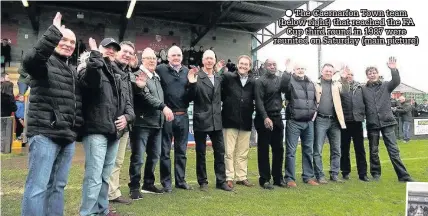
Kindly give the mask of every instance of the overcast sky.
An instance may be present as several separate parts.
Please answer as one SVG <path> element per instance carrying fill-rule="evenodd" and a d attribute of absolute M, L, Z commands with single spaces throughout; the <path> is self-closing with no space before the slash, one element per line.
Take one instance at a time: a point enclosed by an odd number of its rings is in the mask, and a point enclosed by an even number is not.
<path fill-rule="evenodd" d="M 333 62 L 331 63 L 343 62 L 349 65 L 354 72 L 355 79 L 362 82 L 366 82 L 365 69 L 368 66 L 377 66 L 380 72 L 384 76 L 386 80 L 390 80 L 390 73 L 386 65 L 389 56 L 395 56 L 397 59 L 397 65 L 400 72 L 402 82 L 424 91 L 428 93 L 428 72 L 426 64 L 428 64 L 427 25 L 425 6 L 421 3 L 427 4 L 423 1 L 413 0 L 401 1 L 403 0 L 337 0 L 323 10 L 342 10 L 349 9 L 358 10 L 363 9 L 384 10 L 388 9 L 397 10 L 406 10 L 415 23 L 415 27 L 396 27 L 399 28 L 406 28 L 408 32 L 407 37 L 419 36 L 419 46 L 408 45 L 382 46 L 360 46 L 356 47 L 352 45 L 326 45 L 322 46 L 322 62 Z M 313 45 L 275 45 L 271 44 L 258 51 L 258 59 L 263 61 L 269 57 L 274 58 L 277 62 L 279 69 L 284 69 L 285 58 L 297 59 L 306 63 L 307 73 L 311 78 L 316 78 L 318 73 L 317 64 L 317 46 Z M 285 34 L 281 37 L 290 37 Z"/>

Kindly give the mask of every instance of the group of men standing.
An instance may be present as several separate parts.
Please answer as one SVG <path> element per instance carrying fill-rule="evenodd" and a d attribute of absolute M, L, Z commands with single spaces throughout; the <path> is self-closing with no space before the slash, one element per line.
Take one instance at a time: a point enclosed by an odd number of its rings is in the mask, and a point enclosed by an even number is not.
<path fill-rule="evenodd" d="M 254 123 L 258 133 L 258 148 L 259 186 L 272 190 L 271 175 L 275 186 L 296 188 L 295 159 L 299 136 L 302 142 L 303 182 L 313 185 L 327 182 L 324 174 L 321 156 L 325 137 L 328 137 L 331 148 L 330 181 L 341 181 L 338 176 L 341 170 L 344 179 L 348 179 L 350 171 L 349 154 L 350 140 L 353 136 L 357 155 L 359 178 L 364 181 L 368 181 L 361 125 L 365 115 L 367 119 L 370 148 L 371 175 L 377 180 L 381 175 L 378 155 L 379 135 L 381 131 L 399 181 L 412 181 L 400 159 L 393 129 L 394 121 L 391 110 L 386 110 L 389 100 L 389 94 L 400 82 L 394 59 L 388 62 L 393 78 L 391 82 L 379 82 L 376 68 L 366 70 L 370 83 L 362 86 L 352 81 L 352 73 L 346 68 L 341 81 L 333 81 L 334 66 L 327 64 L 323 66 L 321 79 L 314 83 L 305 74 L 305 67 L 300 63 L 295 64 L 293 70 L 277 77 L 276 62 L 270 59 L 265 62 L 268 73 L 256 80 L 249 72 L 252 66 L 251 57 L 244 55 L 238 57 L 237 73 L 223 72 L 225 62 L 216 60 L 213 50 L 206 50 L 202 56 L 202 68 L 192 66 L 190 70 L 182 65 L 183 55 L 179 47 L 173 46 L 168 51 L 168 64 L 157 65 L 156 53 L 149 47 L 143 51 L 140 66 L 134 57 L 135 47 L 130 41 L 118 43 L 112 38 L 103 39 L 98 46 L 95 40 L 89 39 L 90 52 L 82 54 L 77 71 L 66 63 L 75 48 L 76 38 L 73 32 L 61 25 L 61 14 L 57 13 L 53 23 L 24 58 L 23 67 L 31 77 L 31 93 L 28 117 L 29 155 L 29 170 L 22 205 L 22 215 L 62 215 L 64 208 L 64 193 L 75 147 L 75 141 L 82 141 L 85 153 L 85 168 L 80 215 L 116 215 L 109 207 L 109 201 L 130 204 L 129 200 L 121 194 L 119 180 L 128 138 L 130 138 L 131 152 L 129 172 L 130 199 L 137 200 L 143 197 L 142 190 L 153 193 L 172 193 L 171 163 L 170 152 L 174 138 L 174 172 L 175 188 L 187 190 L 193 189 L 186 181 L 186 156 L 189 119 L 187 112 L 190 101 L 194 102 L 193 127 L 196 145 L 196 173 L 200 190 L 208 191 L 208 180 L 206 170 L 206 138 L 210 136 L 214 153 L 215 186 L 219 189 L 231 192 L 236 184 L 252 187 L 247 175 L 247 164 L 253 112 L 256 111 Z M 285 177 L 282 171 L 284 156 L 283 138 L 284 126 L 281 117 L 283 92 L 288 103 L 286 110 L 286 124 Z M 160 162 L 160 179 L 163 189 L 155 187 L 155 166 Z M 272 148 L 272 170 L 269 161 L 269 144 Z M 141 171 L 145 156 L 145 163 L 143 181 L 141 186 Z"/>

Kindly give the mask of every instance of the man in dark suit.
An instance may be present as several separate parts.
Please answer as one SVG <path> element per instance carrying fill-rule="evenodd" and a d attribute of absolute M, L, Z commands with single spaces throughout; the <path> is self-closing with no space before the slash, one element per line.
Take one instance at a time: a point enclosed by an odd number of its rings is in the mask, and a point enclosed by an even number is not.
<path fill-rule="evenodd" d="M 222 129 L 221 102 L 221 77 L 214 74 L 214 66 L 216 61 L 214 51 L 208 50 L 203 54 L 202 61 L 204 67 L 197 71 L 197 68 L 192 68 L 189 72 L 188 76 L 189 82 L 189 96 L 194 102 L 193 127 L 196 145 L 196 170 L 198 182 L 202 191 L 208 191 L 208 184 L 206 170 L 206 161 L 205 157 L 206 153 L 206 138 L 208 134 L 212 141 L 212 145 L 214 152 L 214 166 L 216 177 L 216 188 L 228 191 L 233 190 L 226 184 L 225 165 L 224 160 L 225 150 Z"/>

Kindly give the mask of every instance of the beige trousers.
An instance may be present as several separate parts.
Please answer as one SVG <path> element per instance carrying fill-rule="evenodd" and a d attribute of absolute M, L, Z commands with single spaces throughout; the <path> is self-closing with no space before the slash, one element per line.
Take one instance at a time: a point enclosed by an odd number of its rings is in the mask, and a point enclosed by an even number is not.
<path fill-rule="evenodd" d="M 108 182 L 109 184 L 109 192 L 108 196 L 109 200 L 113 200 L 121 196 L 122 196 L 120 189 L 119 190 L 120 184 L 120 180 L 119 175 L 120 177 L 120 171 L 122 167 L 125 155 L 127 145 L 129 136 L 129 132 L 127 132 L 120 138 L 118 150 L 115 162 L 115 164 Z"/>
<path fill-rule="evenodd" d="M 242 181 L 247 179 L 247 174 L 248 154 L 250 141 L 251 131 L 245 131 L 236 129 L 232 129 L 228 128 L 229 129 L 223 129 L 223 133 L 225 141 L 225 157 L 226 179 L 227 181 L 231 180 Z"/>

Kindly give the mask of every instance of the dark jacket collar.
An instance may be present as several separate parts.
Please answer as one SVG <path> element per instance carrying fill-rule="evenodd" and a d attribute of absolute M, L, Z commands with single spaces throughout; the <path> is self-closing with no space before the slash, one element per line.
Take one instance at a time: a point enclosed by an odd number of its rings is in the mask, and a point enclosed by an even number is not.
<path fill-rule="evenodd" d="M 58 53 L 55 51 L 54 51 L 52 55 L 64 62 L 67 62 L 68 58 L 68 57 L 63 56 Z"/>

